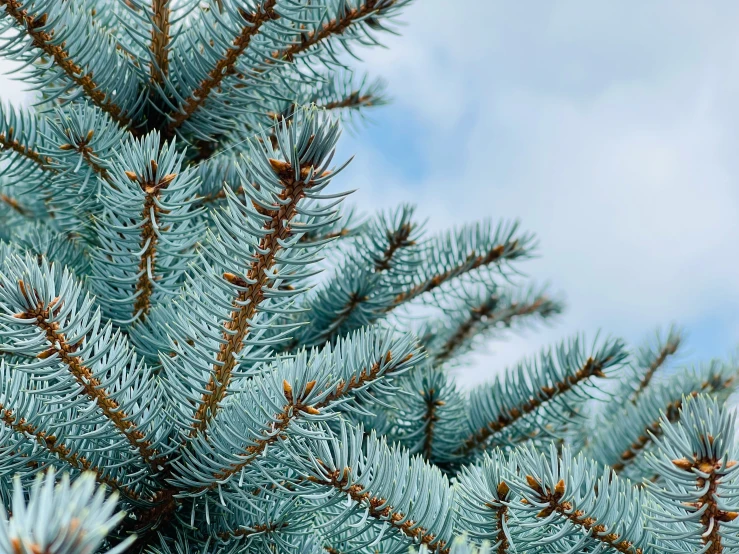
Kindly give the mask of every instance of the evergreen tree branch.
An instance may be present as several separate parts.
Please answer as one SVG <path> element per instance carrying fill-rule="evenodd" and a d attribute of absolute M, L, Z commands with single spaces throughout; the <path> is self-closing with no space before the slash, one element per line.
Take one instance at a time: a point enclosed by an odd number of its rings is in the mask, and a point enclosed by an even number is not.
<path fill-rule="evenodd" d="M 719 554 L 736 548 L 736 526 L 733 522 L 739 517 L 739 499 L 737 495 L 738 466 L 733 417 L 708 394 L 684 399 L 678 423 L 663 420 L 657 455 L 652 457 L 651 464 L 661 478 L 659 484 L 647 483 L 647 487 L 655 498 L 657 510 L 653 518 L 658 536 L 664 543 L 666 550 L 678 549 L 684 552 L 705 552 Z M 678 522 L 671 527 L 667 524 L 671 521 Z"/>
<path fill-rule="evenodd" d="M 57 172 L 51 165 L 53 161 L 48 157 L 43 156 L 37 151 L 20 143 L 17 139 L 13 137 L 13 129 L 11 126 L 6 133 L 0 133 L 0 150 L 7 150 L 15 153 L 29 160 L 35 164 L 41 169 L 46 171 Z"/>
<path fill-rule="evenodd" d="M 663 411 L 663 416 L 646 426 L 638 437 L 627 449 L 623 451 L 618 462 L 611 464 L 612 469 L 618 473 L 624 470 L 625 467 L 633 462 L 655 438 L 661 436 L 661 424 L 663 419 L 670 422 L 677 422 L 683 402 L 681 398 L 668 404 Z M 690 394 L 695 397 L 698 392 L 694 392 Z"/>
<path fill-rule="evenodd" d="M 397 510 L 389 504 L 388 499 L 374 495 L 371 491 L 358 484 L 351 484 L 355 479 L 350 468 L 346 467 L 342 472 L 338 469 L 328 472 L 324 478 L 309 476 L 309 480 L 316 484 L 331 488 L 346 494 L 349 499 L 365 509 L 368 516 L 379 521 L 386 522 L 393 528 L 407 537 L 415 543 L 419 543 L 426 546 L 429 552 L 441 554 L 449 554 L 450 550 L 445 540 L 439 540 L 435 535 L 402 512 Z"/>
<path fill-rule="evenodd" d="M 677 422 L 685 399 L 694 397 L 702 392 L 722 397 L 727 397 L 736 385 L 736 370 L 730 365 L 715 361 L 696 370 L 687 371 L 674 375 L 667 381 L 657 384 L 653 384 L 640 396 L 635 404 L 627 403 L 597 426 L 598 430 L 592 433 L 588 451 L 594 458 L 611 467 L 616 471 L 636 481 L 648 476 L 645 472 L 645 452 L 651 450 L 653 444 L 661 435 L 663 427 L 662 423 L 665 419 L 670 422 Z"/>
<path fill-rule="evenodd" d="M 561 312 L 561 305 L 542 294 L 528 301 L 507 301 L 499 295 L 494 294 L 488 296 L 486 300 L 481 303 L 471 307 L 466 318 L 458 324 L 455 330 L 438 350 L 434 350 L 434 358 L 437 363 L 444 363 L 456 354 L 458 350 L 481 332 L 482 328 L 510 328 L 517 320 L 535 315 L 545 317 Z"/>
<path fill-rule="evenodd" d="M 324 23 L 318 28 L 302 34 L 299 41 L 292 44 L 285 49 L 273 51 L 270 57 L 262 61 L 267 67 L 282 61 L 293 62 L 297 56 L 306 52 L 315 46 L 333 37 L 341 35 L 353 26 L 363 21 L 369 16 L 387 11 L 400 4 L 399 0 L 363 0 L 360 5 L 350 7 L 347 3 L 340 14 Z"/>
<path fill-rule="evenodd" d="M 293 360 L 282 360 L 263 375 L 251 380 L 249 391 L 236 392 L 228 405 L 221 410 L 209 429 L 210 437 L 200 435 L 182 462 L 173 462 L 177 477 L 173 483 L 196 495 L 204 491 L 219 488 L 231 478 L 260 459 L 268 447 L 276 444 L 290 434 L 290 427 L 335 416 L 339 406 L 347 410 L 361 398 L 374 400 L 382 392 L 389 394 L 395 390 L 392 380 L 409 370 L 419 360 L 419 352 L 409 337 L 394 338 L 387 333 L 375 331 L 357 334 L 334 348 L 327 346 L 322 351 L 313 353 L 309 360 L 303 351 Z M 192 467 L 203 467 L 202 455 L 207 455 L 209 469 L 212 473 L 208 481 L 193 487 L 190 475 Z M 261 393 L 269 390 L 275 399 L 269 404 L 280 411 L 264 418 L 266 407 L 259 407 Z M 230 449 L 243 442 L 244 446 L 235 450 Z M 255 397 L 251 391 L 260 391 Z"/>
<path fill-rule="evenodd" d="M 141 255 L 138 268 L 139 277 L 135 286 L 135 301 L 133 305 L 133 315 L 144 321 L 151 308 L 151 298 L 154 291 L 154 284 L 152 278 L 155 272 L 157 253 L 157 244 L 159 239 L 157 230 L 160 226 L 157 215 L 162 211 L 159 200 L 161 193 L 177 176 L 176 172 L 164 175 L 158 171 L 158 161 L 151 159 L 150 164 L 150 172 L 138 174 L 134 171 L 125 171 L 128 178 L 139 185 L 145 194 L 141 217 L 143 224 L 141 228 Z"/>
<path fill-rule="evenodd" d="M 247 13 L 242 11 L 241 16 L 245 22 L 241 29 L 240 33 L 233 41 L 232 46 L 227 49 L 206 77 L 183 103 L 179 107 L 175 112 L 170 113 L 166 135 L 170 136 L 196 112 L 207 100 L 212 91 L 218 88 L 221 83 L 227 76 L 232 74 L 236 63 L 265 23 L 278 18 L 279 14 L 274 10 L 277 0 L 265 0 L 255 13 Z"/>
<path fill-rule="evenodd" d="M 64 47 L 64 43 L 57 44 L 52 32 L 45 30 L 47 14 L 30 15 L 23 7 L 22 2 L 18 0 L 0 0 L 0 6 L 4 7 L 5 11 L 30 38 L 33 46 L 54 60 L 56 64 L 70 80 L 83 90 L 87 97 L 121 126 L 128 127 L 133 121 L 123 112 L 122 108 L 110 100 L 95 81 L 91 72 L 87 73 L 73 61 L 69 53 Z"/>
<path fill-rule="evenodd" d="M 536 413 L 570 394 L 575 393 L 593 379 L 606 377 L 605 371 L 618 366 L 626 356 L 620 341 L 609 341 L 583 361 L 584 353 L 576 339 L 567 347 L 563 344 L 558 351 L 556 360 L 551 353 L 543 353 L 539 365 L 524 363 L 509 373 L 515 382 L 497 380 L 490 390 L 476 390 L 471 399 L 471 425 L 476 427 L 458 449 L 457 455 L 467 455 L 486 446 L 491 438 L 504 431 L 515 431 L 518 424 L 532 414 Z"/>
<path fill-rule="evenodd" d="M 47 472 L 39 472 L 28 497 L 19 477 L 15 477 L 11 513 L 7 514 L 4 506 L 0 505 L 0 548 L 5 552 L 16 554 L 38 553 L 49 554 L 73 554 L 98 551 L 103 545 L 106 535 L 114 529 L 125 516 L 124 512 L 116 511 L 117 497 L 115 492 L 107 498 L 103 488 L 98 488 L 91 474 L 84 474 L 70 485 L 69 475 L 64 474 L 58 482 L 51 467 Z M 116 547 L 106 550 L 110 554 L 122 554 L 135 540 L 135 536 L 130 536 Z"/>
<path fill-rule="evenodd" d="M 106 417 L 126 438 L 139 453 L 145 462 L 152 463 L 158 454 L 144 435 L 130 419 L 119 404 L 105 389 L 100 381 L 75 353 L 80 345 L 69 343 L 63 332 L 59 330 L 59 323 L 53 322 L 52 313 L 64 308 L 60 301 L 44 304 L 38 291 L 27 288 L 23 280 L 18 280 L 18 289 L 32 308 L 14 315 L 19 320 L 35 320 L 34 325 L 43 333 L 50 347 L 36 356 L 42 359 L 55 355 L 64 363 L 83 391 L 100 409 Z"/>
<path fill-rule="evenodd" d="M 339 431 L 329 439 L 294 439 L 284 444 L 285 451 L 292 456 L 294 468 L 303 479 L 294 483 L 295 494 L 314 494 L 329 506 L 337 504 L 337 499 L 344 501 L 342 512 L 346 518 L 356 513 L 365 515 L 361 523 L 356 524 L 357 534 L 372 526 L 384 526 L 390 533 L 406 542 L 426 546 L 428 553 L 449 554 L 455 518 L 440 515 L 451 507 L 453 493 L 446 479 L 436 467 L 428 465 L 421 457 L 410 457 L 404 449 L 389 447 L 372 434 L 366 437 L 362 428 L 348 428 L 342 423 Z M 365 460 L 373 462 L 368 465 Z"/>
<path fill-rule="evenodd" d="M 624 554 L 644 554 L 654 541 L 643 521 L 646 499 L 643 491 L 633 486 L 630 481 L 620 478 L 608 469 L 604 471 L 594 462 L 579 455 L 575 456 L 567 446 L 559 455 L 555 446 L 551 443 L 548 449 L 540 452 L 529 444 L 513 452 L 511 465 L 503 468 L 506 483 L 519 498 L 510 506 L 522 517 L 532 516 L 541 522 L 532 533 L 518 534 L 518 541 L 535 547 L 539 541 L 545 542 L 554 525 L 556 537 L 575 551 L 608 547 Z"/>
<path fill-rule="evenodd" d="M 639 548 L 635 548 L 632 542 L 624 539 L 617 533 L 608 533 L 608 528 L 593 517 L 589 516 L 582 510 L 576 510 L 571 502 L 563 500 L 564 493 L 566 486 L 564 479 L 560 480 L 553 489 L 543 487 L 538 478 L 532 475 L 525 475 L 526 480 L 530 488 L 537 493 L 539 501 L 549 504 L 538 513 L 536 517 L 546 518 L 555 513 L 580 528 L 594 540 L 601 542 L 611 548 L 624 554 L 642 554 L 643 550 Z"/>
<path fill-rule="evenodd" d="M 278 205 L 267 211 L 267 218 L 264 224 L 264 235 L 259 243 L 257 254 L 244 279 L 228 272 L 222 277 L 237 287 L 239 292 L 233 302 L 233 310 L 229 320 L 224 327 L 223 341 L 213 368 L 213 372 L 195 414 L 196 422 L 191 433 L 191 437 L 203 432 L 216 413 L 218 405 L 226 395 L 237 360 L 236 356 L 243 347 L 245 339 L 250 330 L 251 322 L 265 297 L 265 289 L 270 281 L 270 271 L 275 262 L 277 254 L 291 234 L 290 222 L 297 214 L 297 205 L 314 185 L 313 172 L 308 168 L 300 168 L 296 176 L 296 170 L 290 163 L 272 158 L 269 161 L 275 174 L 279 177 L 282 189 L 278 199 Z M 319 176 L 326 178 L 328 171 Z"/>
<path fill-rule="evenodd" d="M 658 369 L 663 366 L 667 359 L 676 354 L 682 342 L 682 336 L 675 329 L 671 329 L 667 337 L 664 342 L 660 341 L 657 352 L 648 348 L 641 351 L 639 362 L 646 368 L 638 384 L 629 399 L 632 404 L 635 404 L 639 397 L 649 385 Z"/>
<path fill-rule="evenodd" d="M 20 417 L 16 416 L 12 410 L 0 403 L 0 421 L 13 431 L 23 436 L 32 438 L 39 445 L 60 460 L 79 471 L 89 471 L 94 473 L 97 481 L 120 491 L 131 499 L 139 499 L 140 495 L 134 490 L 126 486 L 104 472 L 103 468 L 97 467 L 82 455 L 75 452 L 52 434 L 40 430 Z"/>
<path fill-rule="evenodd" d="M 510 249 L 515 250 L 519 247 L 516 241 L 512 245 L 500 244 L 496 245 L 487 252 L 481 255 L 477 255 L 474 252 L 470 253 L 464 263 L 440 273 L 431 276 L 423 280 L 412 287 L 398 294 L 394 299 L 392 304 L 384 310 L 388 312 L 403 304 L 411 301 L 423 294 L 432 291 L 445 283 L 476 269 L 495 264 L 503 260 L 505 256 L 506 251 Z"/>

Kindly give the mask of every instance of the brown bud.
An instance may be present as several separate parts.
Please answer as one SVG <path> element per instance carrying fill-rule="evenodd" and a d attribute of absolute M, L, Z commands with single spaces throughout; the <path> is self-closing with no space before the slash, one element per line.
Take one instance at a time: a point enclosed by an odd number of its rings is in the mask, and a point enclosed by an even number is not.
<path fill-rule="evenodd" d="M 65 151 L 72 150 L 75 148 L 74 145 L 67 143 L 59 146 L 59 149 Z"/>
<path fill-rule="evenodd" d="M 132 181 L 136 182 L 138 181 L 138 177 L 136 173 L 132 171 L 125 171 L 125 175 Z"/>
<path fill-rule="evenodd" d="M 291 164 L 285 161 L 269 158 L 269 162 L 275 172 L 279 173 L 283 173 L 291 169 Z"/>
<path fill-rule="evenodd" d="M 510 491 L 510 490 L 509 486 L 504 482 L 502 482 L 498 485 L 497 490 L 498 496 L 502 499 L 506 497 Z"/>
<path fill-rule="evenodd" d="M 151 160 L 150 163 L 151 169 L 154 174 L 157 172 L 158 166 L 157 162 L 155 160 Z"/>
<path fill-rule="evenodd" d="M 723 512 L 720 517 L 721 520 L 726 522 L 733 521 L 738 517 L 739 517 L 739 513 L 731 511 L 732 512 Z"/>
<path fill-rule="evenodd" d="M 87 135 L 85 139 L 85 142 L 90 142 L 94 135 L 94 130 L 90 130 Z"/>
<path fill-rule="evenodd" d="M 565 490 L 565 483 L 562 479 L 556 484 L 555 489 L 555 493 L 560 496 L 564 494 Z"/>
<path fill-rule="evenodd" d="M 685 458 L 680 458 L 682 459 L 678 459 L 672 460 L 673 465 L 674 465 L 680 469 L 685 471 L 689 471 L 691 469 L 692 465 L 692 464 L 689 460 Z"/>
<path fill-rule="evenodd" d="M 316 384 L 316 380 L 312 380 L 306 384 L 304 391 L 304 396 L 306 396 L 310 394 L 314 388 Z"/>
<path fill-rule="evenodd" d="M 38 354 L 37 357 L 39 359 L 46 359 L 53 355 L 57 352 L 55 348 L 50 348 Z"/>
<path fill-rule="evenodd" d="M 636 455 L 632 450 L 625 450 L 621 455 L 621 459 L 624 460 L 629 460 L 633 459 Z"/>
<path fill-rule="evenodd" d="M 232 284 L 237 286 L 244 287 L 247 285 L 246 281 L 242 278 L 232 273 L 227 272 L 223 274 L 223 278 Z"/>
<path fill-rule="evenodd" d="M 161 187 L 165 187 L 169 185 L 177 176 L 179 174 L 175 173 L 171 173 L 166 175 L 160 179 L 158 185 Z"/>
<path fill-rule="evenodd" d="M 307 406 L 303 408 L 304 411 L 312 415 L 318 415 L 320 414 L 319 410 L 315 408 L 312 406 Z"/>
<path fill-rule="evenodd" d="M 293 390 L 291 386 L 287 381 L 288 380 L 283 380 L 283 388 L 284 394 L 288 401 L 292 403 L 293 401 Z"/>
<path fill-rule="evenodd" d="M 540 489 L 540 485 L 538 481 L 532 476 L 530 475 L 526 475 L 526 480 L 529 486 L 535 490 L 539 491 Z"/>

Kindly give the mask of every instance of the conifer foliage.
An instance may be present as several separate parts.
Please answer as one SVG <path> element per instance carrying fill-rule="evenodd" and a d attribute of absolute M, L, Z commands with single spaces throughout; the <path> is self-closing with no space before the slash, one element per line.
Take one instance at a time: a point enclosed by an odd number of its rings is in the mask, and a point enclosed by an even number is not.
<path fill-rule="evenodd" d="M 693 370 L 667 370 L 683 340 L 675 329 L 633 353 L 619 339 L 574 337 L 521 363 L 469 394 L 455 386 L 454 371 L 482 341 L 549 319 L 563 306 L 543 287 L 521 282 L 522 265 L 535 251 L 537 242 L 514 222 L 474 222 L 437 235 L 426 231 L 410 205 L 369 217 L 345 207 L 344 160 L 333 159 L 342 124 L 383 103 L 383 86 L 344 65 L 357 47 L 376 44 L 408 0 L 0 0 L 0 53 L 26 65 L 22 77 L 39 95 L 33 109 L 1 105 L 0 118 L 0 551 L 14 554 L 283 552 L 290 553 L 406 552 L 410 548 L 433 554 L 534 552 L 715 553 L 739 551 L 739 482 L 732 420 L 721 403 L 733 390 L 737 370 L 718 360 Z"/>

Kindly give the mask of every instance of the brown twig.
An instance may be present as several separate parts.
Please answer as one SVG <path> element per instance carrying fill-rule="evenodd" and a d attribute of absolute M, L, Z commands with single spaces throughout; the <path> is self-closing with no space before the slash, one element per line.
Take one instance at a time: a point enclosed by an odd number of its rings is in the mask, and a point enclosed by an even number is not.
<path fill-rule="evenodd" d="M 191 432 L 192 437 L 204 431 L 215 414 L 218 405 L 226 395 L 233 371 L 237 363 L 236 357 L 243 347 L 243 342 L 251 328 L 251 320 L 257 313 L 270 280 L 269 273 L 275 262 L 276 254 L 292 232 L 290 223 L 297 213 L 298 204 L 313 185 L 313 181 L 306 181 L 310 168 L 301 169 L 300 178 L 295 180 L 295 171 L 289 163 L 271 158 L 270 162 L 275 173 L 279 176 L 283 189 L 279 196 L 279 201 L 269 213 L 264 226 L 264 234 L 259 243 L 254 260 L 249 267 L 245 279 L 230 273 L 224 274 L 224 278 L 239 288 L 233 303 L 233 311 L 224 326 L 226 330 L 211 376 L 201 401 L 196 410 L 195 417 L 196 422 Z"/>
<path fill-rule="evenodd" d="M 169 58 L 168 60 L 170 38 L 169 34 L 170 28 L 170 17 L 171 11 L 169 7 L 170 0 L 152 0 L 152 25 L 150 50 L 152 54 L 153 60 L 150 66 L 150 78 L 153 83 L 163 83 L 165 77 L 167 76 L 169 67 Z"/>

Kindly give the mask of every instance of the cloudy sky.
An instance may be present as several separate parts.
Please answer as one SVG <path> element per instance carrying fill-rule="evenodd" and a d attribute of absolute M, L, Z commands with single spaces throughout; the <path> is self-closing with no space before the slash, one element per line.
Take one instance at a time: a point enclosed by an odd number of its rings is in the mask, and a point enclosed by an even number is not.
<path fill-rule="evenodd" d="M 739 7 L 736 2 L 510 2 L 486 0 L 418 0 L 404 12 L 401 36 L 384 38 L 388 48 L 363 52 L 364 64 L 371 73 L 387 79 L 393 104 L 373 111 L 373 123 L 344 138 L 341 154 L 356 156 L 342 180 L 346 188 L 360 188 L 354 198 L 365 210 L 396 205 L 399 201 L 415 202 L 433 230 L 479 218 L 517 218 L 540 238 L 540 256 L 525 267 L 536 282 L 548 282 L 567 299 L 567 312 L 555 325 L 493 343 L 459 372 L 467 385 L 484 380 L 523 355 L 581 330 L 592 336 L 597 329 L 637 343 L 657 327 L 679 322 L 689 332 L 689 352 L 683 362 L 726 356 L 739 344 L 739 152 L 739 36 L 735 30 Z M 0 97 L 19 99 L 17 86 L 0 78 Z"/>

